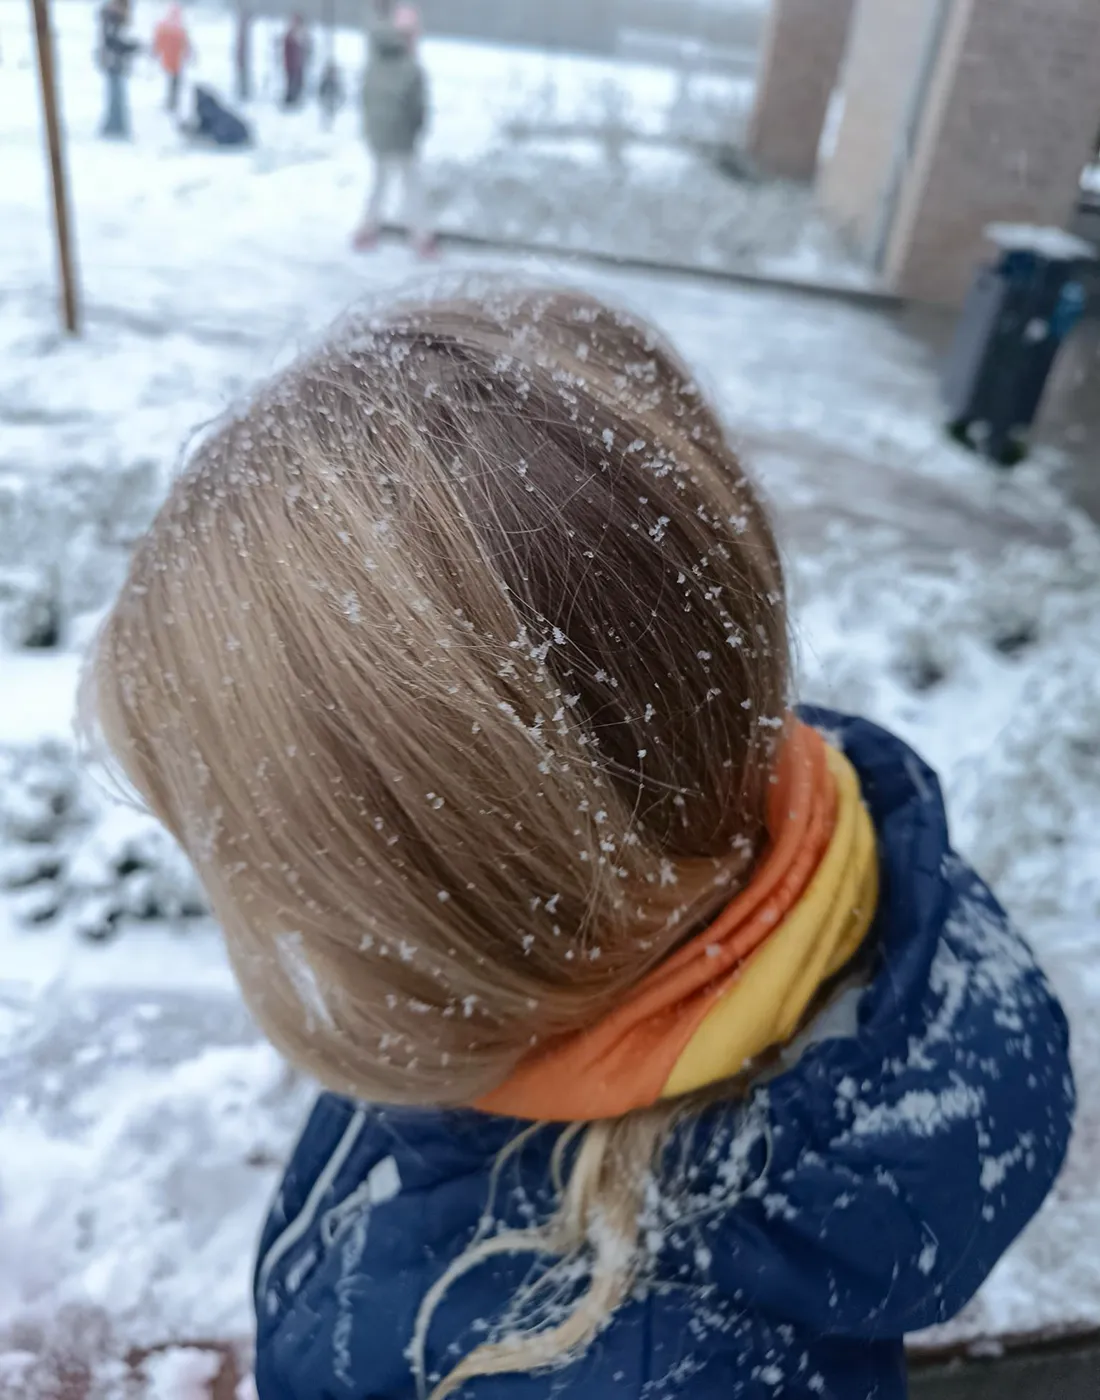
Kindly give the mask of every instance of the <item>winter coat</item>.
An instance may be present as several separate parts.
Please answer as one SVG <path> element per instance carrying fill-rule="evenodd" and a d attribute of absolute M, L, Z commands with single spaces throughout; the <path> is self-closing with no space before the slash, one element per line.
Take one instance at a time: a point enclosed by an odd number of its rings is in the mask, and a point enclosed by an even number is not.
<path fill-rule="evenodd" d="M 641 1400 L 777 1400 L 903 1400 L 906 1388 L 902 1335 L 946 1320 L 965 1304 L 1039 1206 L 1059 1171 L 1067 1147 L 1074 1103 L 1065 1018 L 1030 953 L 984 884 L 951 849 L 937 777 L 903 742 L 867 722 L 812 709 L 806 713 L 852 760 L 877 831 L 882 889 L 872 936 L 877 966 L 868 985 L 844 995 L 786 1051 L 778 1072 L 739 1103 L 714 1105 L 676 1133 L 663 1160 L 660 1191 L 646 1202 L 647 1269 L 641 1285 L 581 1358 L 555 1371 L 468 1381 L 458 1392 L 469 1400 Z M 473 1237 L 489 1198 L 493 1161 L 522 1125 L 473 1112 L 377 1109 L 323 1094 L 297 1146 L 262 1237 L 255 1287 L 258 1326 L 256 1376 L 260 1400 L 411 1400 L 416 1393 L 407 1352 L 422 1297 Z M 542 1267 L 536 1256 L 501 1254 L 480 1264 L 443 1294 L 426 1337 L 428 1373 L 444 1373 L 502 1322 L 511 1298 Z M 505 1166 L 494 1196 L 496 1218 L 519 1227 L 551 1210 L 550 1154 L 561 1127 L 546 1125 Z"/>
<path fill-rule="evenodd" d="M 363 109 L 365 138 L 372 152 L 378 156 L 409 156 L 414 152 L 426 120 L 426 82 L 423 70 L 411 50 L 409 38 L 393 26 L 380 24 L 370 34 L 369 56 L 363 84 Z"/>
<path fill-rule="evenodd" d="M 305 71 L 311 51 L 311 41 L 308 31 L 299 26 L 290 26 L 283 39 L 283 53 L 284 69 L 288 78 L 301 79 Z"/>
<path fill-rule="evenodd" d="M 179 75 L 190 56 L 190 44 L 187 32 L 177 11 L 175 9 L 172 14 L 161 20 L 155 28 L 153 42 L 153 50 L 166 74 Z"/>
<path fill-rule="evenodd" d="M 141 46 L 127 34 L 127 18 L 121 7 L 108 3 L 101 8 L 99 19 L 100 27 L 98 57 L 99 64 L 105 72 L 115 74 L 126 74 L 129 70 L 131 59 Z"/>

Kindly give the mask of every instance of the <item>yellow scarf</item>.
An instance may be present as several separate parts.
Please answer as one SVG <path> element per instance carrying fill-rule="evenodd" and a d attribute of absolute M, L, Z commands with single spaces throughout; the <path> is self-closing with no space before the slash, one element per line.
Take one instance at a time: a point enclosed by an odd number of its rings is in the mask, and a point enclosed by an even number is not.
<path fill-rule="evenodd" d="M 517 1067 L 506 1082 L 476 1103 L 484 1111 L 538 1120 L 574 1121 L 616 1116 L 736 1075 L 766 1050 L 791 1038 L 823 983 L 844 966 L 861 946 L 876 912 L 878 875 L 874 832 L 851 763 L 809 727 L 793 721 L 769 802 L 769 846 L 753 877 L 710 925 L 656 969 L 598 1024 L 536 1051 Z"/>
<path fill-rule="evenodd" d="M 837 786 L 837 818 L 832 839 L 806 891 L 776 930 L 746 962 L 737 980 L 715 1004 L 682 1053 L 662 1091 L 662 1099 L 683 1094 L 734 1075 L 768 1049 L 792 1038 L 820 985 L 843 968 L 861 947 L 874 916 L 879 892 L 874 830 L 860 796 L 858 779 L 848 759 L 831 747 L 826 755 Z"/>

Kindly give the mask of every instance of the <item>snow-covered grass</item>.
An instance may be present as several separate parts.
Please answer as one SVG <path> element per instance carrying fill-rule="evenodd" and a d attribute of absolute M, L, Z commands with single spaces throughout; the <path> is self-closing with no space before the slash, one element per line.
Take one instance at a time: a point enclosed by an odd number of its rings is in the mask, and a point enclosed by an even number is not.
<path fill-rule="evenodd" d="M 287 116 L 260 102 L 252 109 L 261 143 L 243 157 L 185 148 L 159 109 L 160 79 L 141 70 L 134 79 L 136 143 L 121 148 L 96 141 L 100 80 L 90 66 L 92 6 L 56 3 L 86 320 L 82 341 L 58 336 L 36 97 L 21 7 L 0 0 L 3 98 L 0 114 L 0 660 L 0 879 L 21 887 L 0 896 L 0 1390 L 17 1373 L 24 1387 L 65 1348 L 118 1394 L 118 1360 L 130 1346 L 247 1335 L 250 1251 L 274 1178 L 309 1093 L 256 1038 L 235 992 L 215 931 L 194 913 L 196 893 L 176 852 L 144 819 L 112 807 L 98 780 L 77 765 L 71 730 L 80 652 L 119 579 L 130 543 L 161 496 L 185 438 L 353 302 L 405 282 L 414 265 L 397 245 L 360 260 L 346 248 L 366 173 L 350 111 L 327 136 L 313 111 Z M 774 502 L 787 541 L 804 694 L 881 718 L 920 746 L 942 772 L 961 846 L 992 878 L 1039 948 L 1073 1016 L 1084 1103 L 1073 1159 L 1054 1199 L 950 1337 L 1100 1325 L 1100 1208 L 1093 1186 L 1100 1143 L 1096 1014 L 1100 1001 L 1100 716 L 1096 709 L 1100 539 L 1060 495 L 1057 459 L 1041 455 L 1011 478 L 995 478 L 941 436 L 932 370 L 921 349 L 880 318 L 855 308 L 772 293 L 531 262 L 532 274 L 579 282 L 659 321 L 697 368 Z M 676 98 L 675 74 L 429 43 L 437 107 L 434 159 L 459 171 L 498 150 L 499 131 L 554 72 L 556 120 L 580 123 L 599 84 L 616 80 L 646 113 Z M 204 73 L 226 76 L 229 21 L 199 13 L 194 22 Z"/>

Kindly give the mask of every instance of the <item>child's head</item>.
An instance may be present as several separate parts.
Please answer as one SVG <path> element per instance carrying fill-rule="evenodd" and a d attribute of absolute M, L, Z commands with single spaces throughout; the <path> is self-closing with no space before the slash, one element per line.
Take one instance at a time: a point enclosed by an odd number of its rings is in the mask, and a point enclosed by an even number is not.
<path fill-rule="evenodd" d="M 789 674 L 782 575 L 769 523 L 714 414 L 683 367 L 650 328 L 579 293 L 534 290 L 409 302 L 345 328 L 327 346 L 278 377 L 204 441 L 138 549 L 93 661 L 96 707 L 108 741 L 143 797 L 183 844 L 203 880 L 252 1009 L 279 1047 L 331 1086 L 371 1100 L 440 1105 L 467 1102 L 498 1084 L 534 1045 L 592 1022 L 730 897 L 762 842 L 765 795 Z"/>
<path fill-rule="evenodd" d="M 420 37 L 420 19 L 417 10 L 410 5 L 402 4 L 394 10 L 392 18 L 393 25 L 403 36 L 411 49 L 415 49 Z"/>

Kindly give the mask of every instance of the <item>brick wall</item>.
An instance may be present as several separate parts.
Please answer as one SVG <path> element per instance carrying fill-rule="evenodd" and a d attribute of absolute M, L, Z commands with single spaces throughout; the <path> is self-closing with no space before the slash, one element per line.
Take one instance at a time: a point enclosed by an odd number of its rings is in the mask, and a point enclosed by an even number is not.
<path fill-rule="evenodd" d="M 884 271 L 904 294 L 951 304 L 960 302 L 984 248 L 982 228 L 993 220 L 1064 224 L 1071 218 L 1080 174 L 1100 124 L 1100 0 L 956 0 L 913 157 L 900 197 Z"/>
<path fill-rule="evenodd" d="M 756 99 L 749 125 L 747 145 L 750 154 L 761 168 L 771 174 L 794 179 L 812 179 L 815 170 L 818 146 L 829 100 L 843 56 L 853 0 L 772 0 L 758 75 Z"/>
<path fill-rule="evenodd" d="M 932 0 L 859 0 L 852 22 L 840 83 L 842 109 L 836 133 L 818 176 L 818 193 L 825 213 L 856 248 L 870 256 L 882 204 L 887 195 L 896 151 L 908 114 L 921 51 L 930 21 Z"/>

